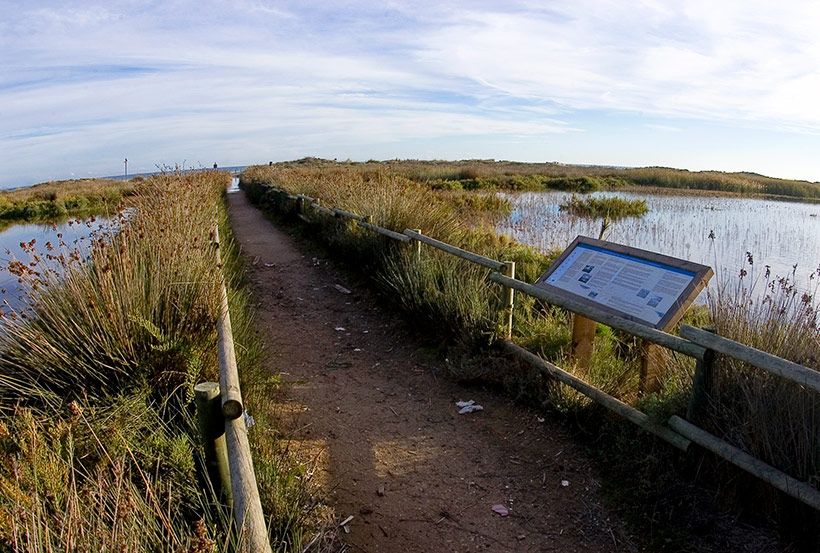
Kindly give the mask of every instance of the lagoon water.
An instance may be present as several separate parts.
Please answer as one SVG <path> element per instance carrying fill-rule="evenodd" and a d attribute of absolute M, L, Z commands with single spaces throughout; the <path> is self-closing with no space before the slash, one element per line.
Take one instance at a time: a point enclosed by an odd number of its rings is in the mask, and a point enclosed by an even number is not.
<path fill-rule="evenodd" d="M 36 240 L 35 248 L 42 256 L 46 251 L 46 243 L 50 241 L 55 248 L 54 253 L 63 253 L 56 250 L 60 240 L 57 235 L 61 235 L 69 250 L 76 249 L 83 253 L 91 245 L 91 233 L 110 224 L 109 219 L 97 217 L 95 221 L 77 222 L 73 220 L 56 223 L 37 223 L 15 224 L 0 232 L 0 299 L 2 312 L 6 312 L 10 309 L 21 310 L 26 304 L 27 297 L 25 285 L 18 282 L 18 277 L 8 271 L 9 262 L 16 260 L 26 263 L 30 262 L 30 255 L 21 248 L 20 243 Z"/>
<path fill-rule="evenodd" d="M 18 277 L 10 273 L 8 269 L 9 263 L 16 260 L 26 263 L 30 262 L 30 255 L 21 248 L 20 244 L 36 240 L 36 250 L 41 256 L 46 253 L 46 243 L 50 242 L 56 248 L 59 242 L 58 234 L 60 233 L 69 250 L 76 249 L 84 253 L 90 245 L 92 233 L 102 228 L 109 228 L 112 219 L 104 217 L 96 217 L 94 222 L 71 219 L 55 223 L 34 223 L 14 224 L 0 231 L 0 311 L 5 313 L 13 309 L 18 311 L 24 308 L 27 302 L 27 287 L 19 281 Z M 239 191 L 239 179 L 234 175 L 228 193 L 235 193 Z"/>
<path fill-rule="evenodd" d="M 714 197 L 703 195 L 653 194 L 629 192 L 595 192 L 593 196 L 645 200 L 650 210 L 643 218 L 622 220 L 612 224 L 605 239 L 614 242 L 657 252 L 711 266 L 717 275 L 713 282 L 726 278 L 734 279 L 743 268 L 750 273 L 749 282 L 765 273 L 765 265 L 770 265 L 772 276 L 793 276 L 799 288 L 806 290 L 815 290 L 818 276 L 810 281 L 809 276 L 817 271 L 820 264 L 820 204 L 814 204 L 731 197 Z M 498 230 L 521 242 L 543 249 L 565 248 L 578 234 L 598 238 L 601 222 L 582 219 L 560 211 L 559 205 L 571 197 L 571 193 L 557 192 L 504 194 L 513 204 L 512 214 L 498 225 Z M 746 252 L 752 253 L 754 265 L 749 265 Z"/>

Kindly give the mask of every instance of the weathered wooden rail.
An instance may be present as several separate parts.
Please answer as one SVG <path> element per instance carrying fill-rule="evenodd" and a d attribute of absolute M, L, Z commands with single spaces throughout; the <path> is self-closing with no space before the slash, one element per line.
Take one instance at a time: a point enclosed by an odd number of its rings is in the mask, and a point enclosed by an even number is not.
<path fill-rule="evenodd" d="M 220 310 L 217 325 L 217 341 L 220 377 L 220 383 L 200 383 L 195 389 L 200 431 L 204 445 L 209 476 L 215 489 L 222 492 L 222 496 L 231 507 L 240 546 L 243 551 L 269 553 L 271 548 L 255 475 L 245 419 L 231 326 L 227 290 L 221 269 L 222 263 L 218 231 L 215 227 L 213 241 L 217 266 L 220 270 Z M 219 409 L 213 408 L 218 403 Z"/>
<path fill-rule="evenodd" d="M 424 235 L 420 229 L 404 229 L 402 233 L 375 225 L 370 217 L 341 209 L 329 209 L 321 206 L 318 200 L 304 195 L 293 195 L 284 190 L 275 188 L 283 197 L 299 202 L 301 219 L 313 222 L 306 207 L 310 206 L 314 213 L 350 220 L 361 226 L 386 237 L 406 243 L 424 244 L 491 270 L 488 279 L 506 288 L 505 309 L 509 310 L 509 326 L 511 330 L 512 291 L 516 290 L 590 319 L 698 360 L 693 391 L 696 395 L 704 393 L 715 353 L 719 353 L 742 361 L 769 373 L 788 380 L 808 390 L 820 393 L 820 372 L 814 370 L 709 332 L 684 325 L 677 336 L 611 314 L 579 303 L 564 295 L 557 295 L 545 289 L 514 278 L 514 264 L 510 275 L 510 262 L 498 261 Z M 685 452 L 693 442 L 811 507 L 820 510 L 820 490 L 773 467 L 685 420 L 673 415 L 665 425 L 651 420 L 647 415 L 564 370 L 511 342 L 501 340 L 503 349 L 551 377 L 569 386 L 610 410 Z M 693 397 L 692 405 L 703 398 Z"/>

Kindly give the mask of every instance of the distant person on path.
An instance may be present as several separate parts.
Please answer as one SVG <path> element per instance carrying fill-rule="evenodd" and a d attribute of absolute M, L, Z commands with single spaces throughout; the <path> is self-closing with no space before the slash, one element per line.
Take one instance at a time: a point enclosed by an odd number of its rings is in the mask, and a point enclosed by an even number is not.
<path fill-rule="evenodd" d="M 218 167 L 217 163 L 215 162 L 213 165 L 213 169 L 217 169 Z"/>

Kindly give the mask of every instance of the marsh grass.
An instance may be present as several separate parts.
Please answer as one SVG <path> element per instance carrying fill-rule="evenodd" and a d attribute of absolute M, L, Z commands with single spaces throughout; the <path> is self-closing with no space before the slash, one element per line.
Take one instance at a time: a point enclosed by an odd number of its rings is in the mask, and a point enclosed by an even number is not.
<path fill-rule="evenodd" d="M 86 260 L 67 243 L 47 245 L 45 252 L 32 251 L 20 277 L 31 284 L 31 304 L 29 316 L 8 322 L 1 337 L 3 370 L 0 385 L 5 398 L 12 399 L 19 388 L 42 393 L 38 400 L 53 403 L 74 399 L 78 393 L 94 397 L 116 390 L 123 382 L 145 381 L 164 393 L 190 383 L 206 364 L 213 368 L 213 355 L 210 350 L 218 282 L 208 239 L 220 193 L 215 185 L 221 178 L 177 179 L 171 176 L 154 179 L 133 201 L 133 219 L 126 224 L 126 215 L 121 211 L 119 229 L 101 229 Z"/>
<path fill-rule="evenodd" d="M 215 220 L 219 219 L 227 254 L 224 261 L 245 401 L 255 409 L 258 426 L 250 430 L 275 551 L 303 551 L 303 534 L 318 532 L 304 472 L 277 443 L 272 420 L 266 419 L 263 404 L 278 380 L 261 369 L 262 346 L 253 328 L 253 314 L 235 247 L 231 242 L 222 200 L 230 175 L 209 171 L 193 174 L 168 173 L 143 182 L 113 227 L 97 228 L 89 251 L 80 251 L 71 244 L 24 244 L 24 258 L 12 260 L 10 268 L 28 287 L 31 300 L 25 310 L 7 313 L 0 330 L 0 545 L 18 551 L 232 551 L 242 542 L 242 533 L 233 527 L 230 512 L 215 496 L 205 478 L 191 402 L 195 382 L 218 379 L 215 324 L 219 298 L 219 275 L 211 242 Z"/>
<path fill-rule="evenodd" d="M 718 359 L 709 410 L 703 420 L 711 429 L 732 443 L 791 475 L 820 488 L 820 398 L 816 392 L 731 358 L 722 356 Z M 820 325 L 817 296 L 820 267 L 811 275 L 809 286 L 798 286 L 793 276 L 772 276 L 767 267 L 762 274 L 756 274 L 753 257 L 747 253 L 748 268 L 732 279 L 724 275 L 720 284 L 708 297 L 714 328 L 718 334 L 789 360 L 814 370 L 820 370 Z M 757 286 L 764 289 L 764 294 L 757 294 Z"/>
<path fill-rule="evenodd" d="M 24 247 L 27 259 L 11 261 L 10 268 L 29 288 L 30 301 L 23 311 L 9 313 L 0 330 L 0 412 L 8 435 L 2 446 L 3 517 L 11 523 L 3 539 L 17 550 L 176 550 L 207 544 L 228 546 L 230 531 L 217 527 L 218 503 L 197 485 L 195 432 L 188 409 L 193 384 L 201 377 L 215 375 L 214 326 L 218 281 L 208 242 L 225 177 L 215 172 L 189 176 L 165 175 L 147 182 L 134 198 L 129 215 L 121 209 L 117 226 L 97 228 L 90 251 L 82 252 L 65 242 Z M 27 497 L 25 515 L 15 498 Z"/>
<path fill-rule="evenodd" d="M 229 538 L 217 529 L 229 521 L 230 513 L 197 487 L 192 452 L 193 447 L 187 436 L 158 418 L 144 394 L 119 399 L 101 409 L 72 402 L 72 413 L 65 417 L 49 416 L 21 408 L 0 424 L 0 529 L 0 540 L 15 551 L 204 551 L 227 550 Z"/>
<path fill-rule="evenodd" d="M 749 172 L 692 171 L 663 167 L 628 168 L 601 166 L 575 165 L 551 162 L 543 163 L 530 163 L 476 159 L 457 161 L 390 160 L 381 162 L 371 161 L 364 163 L 341 163 L 313 158 L 276 165 L 306 168 L 330 169 L 345 167 L 371 171 L 385 170 L 433 188 L 456 190 L 496 189 L 530 191 L 549 189 L 583 192 L 619 188 L 626 185 L 636 186 L 724 192 L 749 196 L 769 196 L 780 199 L 820 200 L 820 183 L 769 177 Z"/>

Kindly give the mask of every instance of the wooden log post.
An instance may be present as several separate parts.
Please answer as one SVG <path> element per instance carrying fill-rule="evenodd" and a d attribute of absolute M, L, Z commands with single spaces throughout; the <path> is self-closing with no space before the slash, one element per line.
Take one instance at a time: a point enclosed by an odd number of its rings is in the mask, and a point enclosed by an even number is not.
<path fill-rule="evenodd" d="M 422 247 L 422 242 L 419 240 L 415 240 L 415 253 L 416 261 L 420 263 Z M 415 232 L 419 234 L 423 234 L 421 229 L 411 229 Z"/>
<path fill-rule="evenodd" d="M 240 417 L 234 420 L 225 420 L 225 433 L 229 454 L 231 479 L 233 494 L 233 510 L 234 518 L 240 539 L 240 551 L 251 553 L 271 553 L 271 548 L 264 515 L 262 509 L 251 454 L 244 417 Z"/>
<path fill-rule="evenodd" d="M 504 304 L 503 308 L 504 316 L 505 335 L 508 341 L 512 338 L 514 302 L 514 289 L 510 287 L 504 287 Z M 504 263 L 503 274 L 510 278 L 515 278 L 515 261 L 505 261 Z"/>
<path fill-rule="evenodd" d="M 573 313 L 573 320 L 572 343 L 572 358 L 577 368 L 582 372 L 587 372 L 590 367 L 593 352 L 596 326 L 596 322 L 577 313 Z"/>
<path fill-rule="evenodd" d="M 225 424 L 221 409 L 221 400 L 219 384 L 215 382 L 204 382 L 196 385 L 194 389 L 199 434 L 204 453 L 207 476 L 217 497 L 221 497 L 227 505 L 232 506 L 232 500 L 230 470 L 225 437 Z"/>
<path fill-rule="evenodd" d="M 687 413 L 686 417 L 689 421 L 698 422 L 704 415 L 708 406 L 713 389 L 714 375 L 714 362 L 715 354 L 714 350 L 706 349 L 703 358 L 696 361 L 695 372 L 693 376 L 692 389 L 689 402 L 687 406 Z M 715 332 L 713 328 L 705 328 L 704 330 L 713 333 Z"/>
<path fill-rule="evenodd" d="M 642 396 L 648 393 L 656 393 L 660 391 L 662 387 L 664 369 L 668 361 L 668 356 L 665 349 L 651 342 L 645 340 L 641 342 L 640 351 L 640 361 L 638 395 Z"/>

